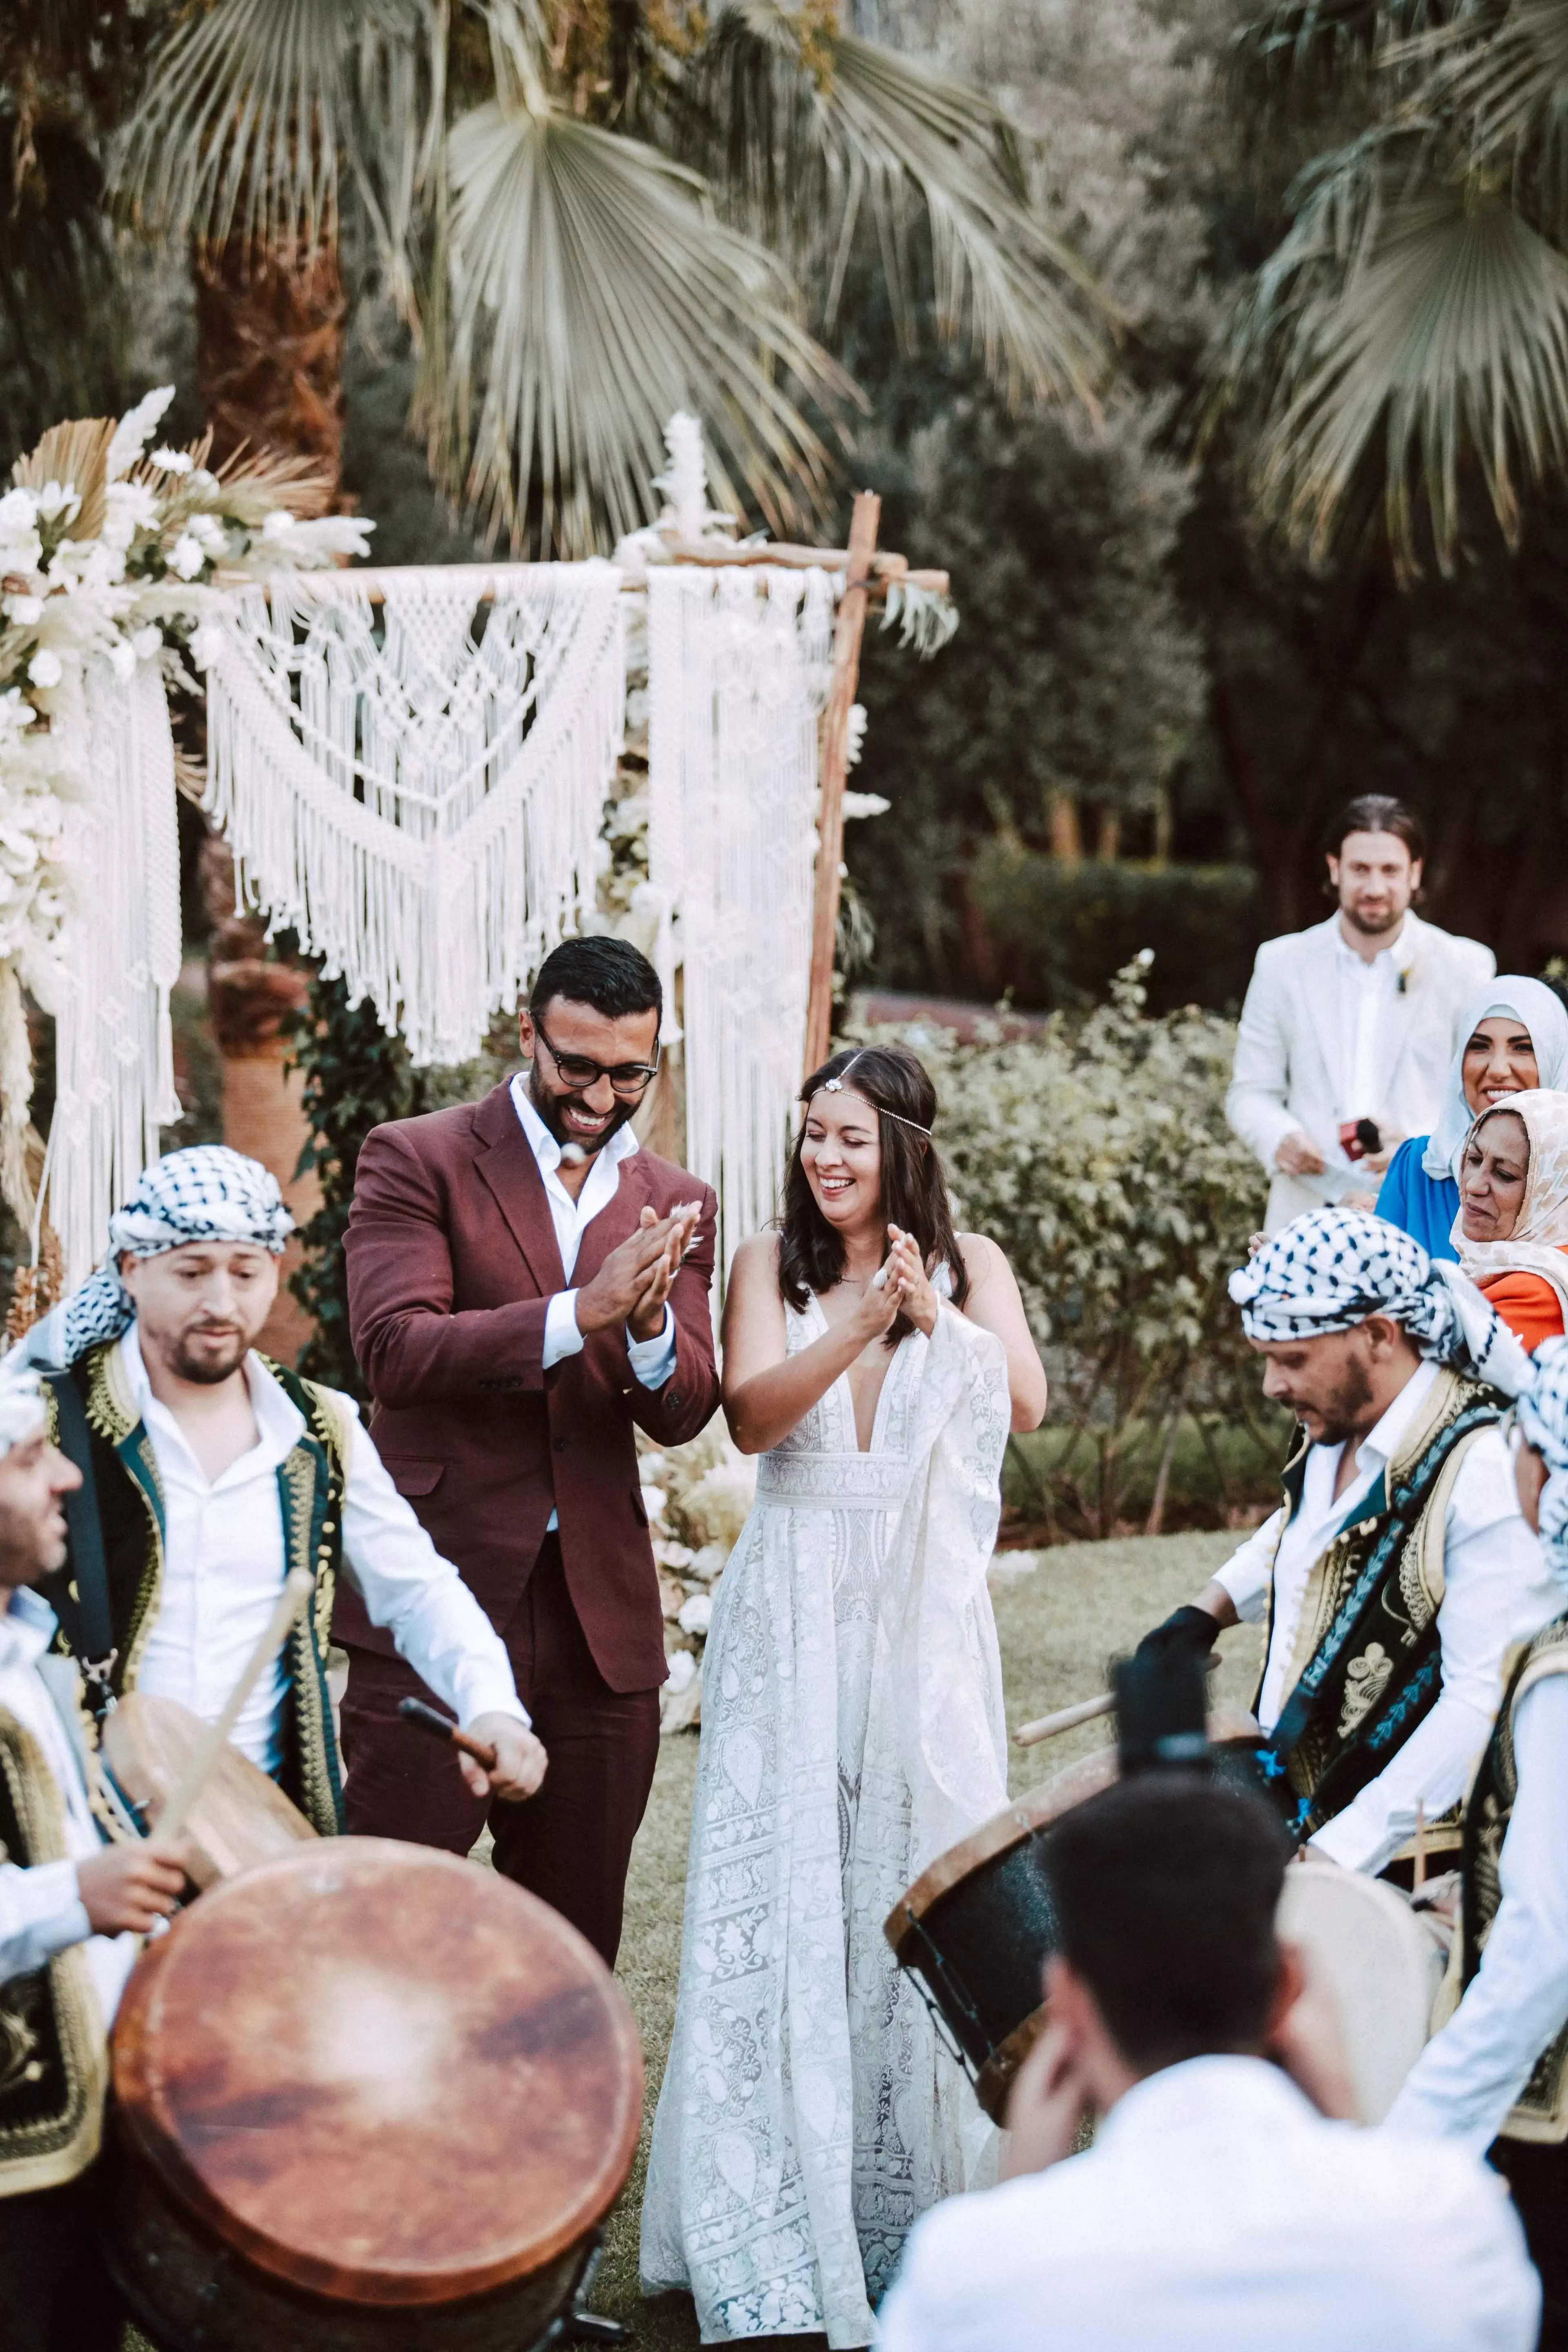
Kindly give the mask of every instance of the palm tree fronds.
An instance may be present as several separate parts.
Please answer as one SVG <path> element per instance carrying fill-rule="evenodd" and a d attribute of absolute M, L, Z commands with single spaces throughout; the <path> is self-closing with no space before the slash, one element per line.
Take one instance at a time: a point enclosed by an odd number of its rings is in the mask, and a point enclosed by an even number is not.
<path fill-rule="evenodd" d="M 1459 540 L 1462 479 L 1468 463 L 1479 467 L 1500 526 L 1511 541 L 1519 533 L 1521 485 L 1568 461 L 1568 262 L 1500 194 L 1457 179 L 1402 194 L 1372 215 L 1360 256 L 1340 286 L 1306 301 L 1293 322 L 1289 395 L 1279 404 L 1260 446 L 1257 473 L 1264 500 L 1318 556 L 1327 551 L 1353 480 L 1382 446 L 1384 515 L 1396 562 L 1406 574 L 1416 569 L 1415 505 L 1425 500 L 1440 563 L 1451 564 Z"/>
<path fill-rule="evenodd" d="M 894 310 L 907 347 L 913 347 L 912 235 L 922 223 L 929 234 L 939 330 L 946 338 L 969 333 L 1012 398 L 1075 396 L 1091 404 L 1106 363 L 1108 310 L 1081 263 L 1031 207 L 1027 173 L 1015 128 L 991 99 L 909 57 L 840 31 L 817 11 L 789 12 L 771 0 L 730 0 L 717 15 L 711 37 L 687 74 L 673 119 L 686 153 L 711 180 L 730 218 L 784 254 L 800 280 L 822 287 L 821 315 L 832 322 L 861 208 L 868 206 Z"/>
<path fill-rule="evenodd" d="M 850 382 L 791 315 L 788 281 L 772 256 L 714 220 L 700 179 L 647 148 L 538 102 L 488 102 L 453 126 L 447 149 L 451 200 L 448 320 L 427 321 L 419 412 L 429 435 L 432 467 L 490 532 L 575 556 L 647 521 L 654 512 L 649 480 L 662 467 L 664 423 L 676 408 L 695 408 L 710 427 L 717 502 L 742 508 L 743 491 L 776 531 L 795 531 L 825 509 L 831 473 L 827 450 L 785 386 L 830 409 L 854 395 Z"/>
<path fill-rule="evenodd" d="M 1463 126 L 1471 168 L 1507 167 L 1562 233 L 1568 228 L 1568 0 L 1515 0 L 1504 16 L 1479 26 L 1471 16 L 1391 52 L 1389 62 L 1426 69 L 1421 103 Z"/>
<path fill-rule="evenodd" d="M 191 236 L 209 253 L 238 236 L 287 268 L 336 233 L 340 175 L 345 163 L 376 149 L 377 141 L 364 138 L 357 109 L 378 89 L 377 67 L 430 39 L 437 13 L 423 0 L 216 0 L 217 5 L 186 18 L 153 58 L 142 97 L 127 128 L 112 176 L 120 199 L 133 218 L 154 234 Z M 389 142 L 398 139 L 398 116 L 391 110 L 376 127 Z"/>

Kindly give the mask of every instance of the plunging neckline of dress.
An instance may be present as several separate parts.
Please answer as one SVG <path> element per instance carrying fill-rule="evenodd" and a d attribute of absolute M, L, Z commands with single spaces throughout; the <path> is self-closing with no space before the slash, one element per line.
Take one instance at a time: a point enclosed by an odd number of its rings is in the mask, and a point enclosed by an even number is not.
<path fill-rule="evenodd" d="M 859 1442 L 859 1430 L 855 1410 L 855 1399 L 848 1367 L 837 1376 L 826 1395 L 842 1395 L 840 1400 L 853 1443 L 851 1450 L 861 1456 L 876 1454 L 885 1434 L 884 1417 L 891 1389 L 890 1374 L 907 1339 L 892 1350 L 884 1350 L 886 1360 L 875 1403 L 869 1444 L 863 1447 Z M 825 1312 L 818 1295 L 808 1291 L 809 1309 L 814 1312 L 820 1328 L 819 1337 L 829 1333 L 834 1328 Z"/>

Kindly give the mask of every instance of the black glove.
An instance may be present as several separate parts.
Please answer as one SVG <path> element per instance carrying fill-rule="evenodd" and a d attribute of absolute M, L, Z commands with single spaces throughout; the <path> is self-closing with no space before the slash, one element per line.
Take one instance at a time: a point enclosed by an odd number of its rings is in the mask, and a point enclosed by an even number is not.
<path fill-rule="evenodd" d="M 1217 1640 L 1221 1628 L 1216 1619 L 1207 1612 L 1194 1605 L 1184 1605 L 1142 1638 L 1137 1647 L 1137 1656 L 1168 1656 L 1185 1654 L 1201 1660 L 1206 1658 Z"/>

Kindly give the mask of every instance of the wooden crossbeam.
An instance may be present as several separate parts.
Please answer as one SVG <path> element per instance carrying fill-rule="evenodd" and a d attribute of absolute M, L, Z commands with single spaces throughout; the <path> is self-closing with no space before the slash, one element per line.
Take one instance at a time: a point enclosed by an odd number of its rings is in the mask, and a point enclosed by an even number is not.
<path fill-rule="evenodd" d="M 783 569 L 817 568 L 834 572 L 848 569 L 852 550 L 814 549 L 784 543 L 731 548 L 718 543 L 673 542 L 670 552 L 673 562 L 713 568 L 771 566 Z M 894 585 L 905 585 L 936 594 L 947 594 L 951 577 L 944 570 L 912 569 L 903 555 L 884 551 L 876 553 L 863 590 L 874 601 Z M 443 575 L 466 576 L 471 583 L 475 604 L 490 604 L 509 575 L 537 567 L 482 564 L 442 566 Z M 404 571 L 426 567 L 353 567 L 347 572 L 356 589 L 374 604 L 384 602 L 386 581 L 402 576 Z M 289 572 L 287 577 L 290 593 L 304 598 L 330 593 L 332 584 L 345 576 L 343 569 L 333 567 L 316 572 Z M 221 586 L 254 586 L 248 574 L 225 578 L 220 572 L 216 583 Z M 645 593 L 647 578 L 627 578 L 622 582 L 626 593 Z"/>

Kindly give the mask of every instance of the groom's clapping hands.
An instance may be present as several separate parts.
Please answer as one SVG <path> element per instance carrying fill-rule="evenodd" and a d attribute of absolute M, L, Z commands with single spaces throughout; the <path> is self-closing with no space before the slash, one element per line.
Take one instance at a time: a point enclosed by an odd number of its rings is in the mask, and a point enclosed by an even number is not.
<path fill-rule="evenodd" d="M 683 1205 L 663 1219 L 645 1206 L 637 1230 L 608 1255 L 592 1279 L 576 1292 L 576 1322 L 584 1334 L 626 1324 L 634 1340 L 656 1337 L 662 1326 L 670 1283 L 690 1243 L 699 1213 L 699 1203 Z"/>

